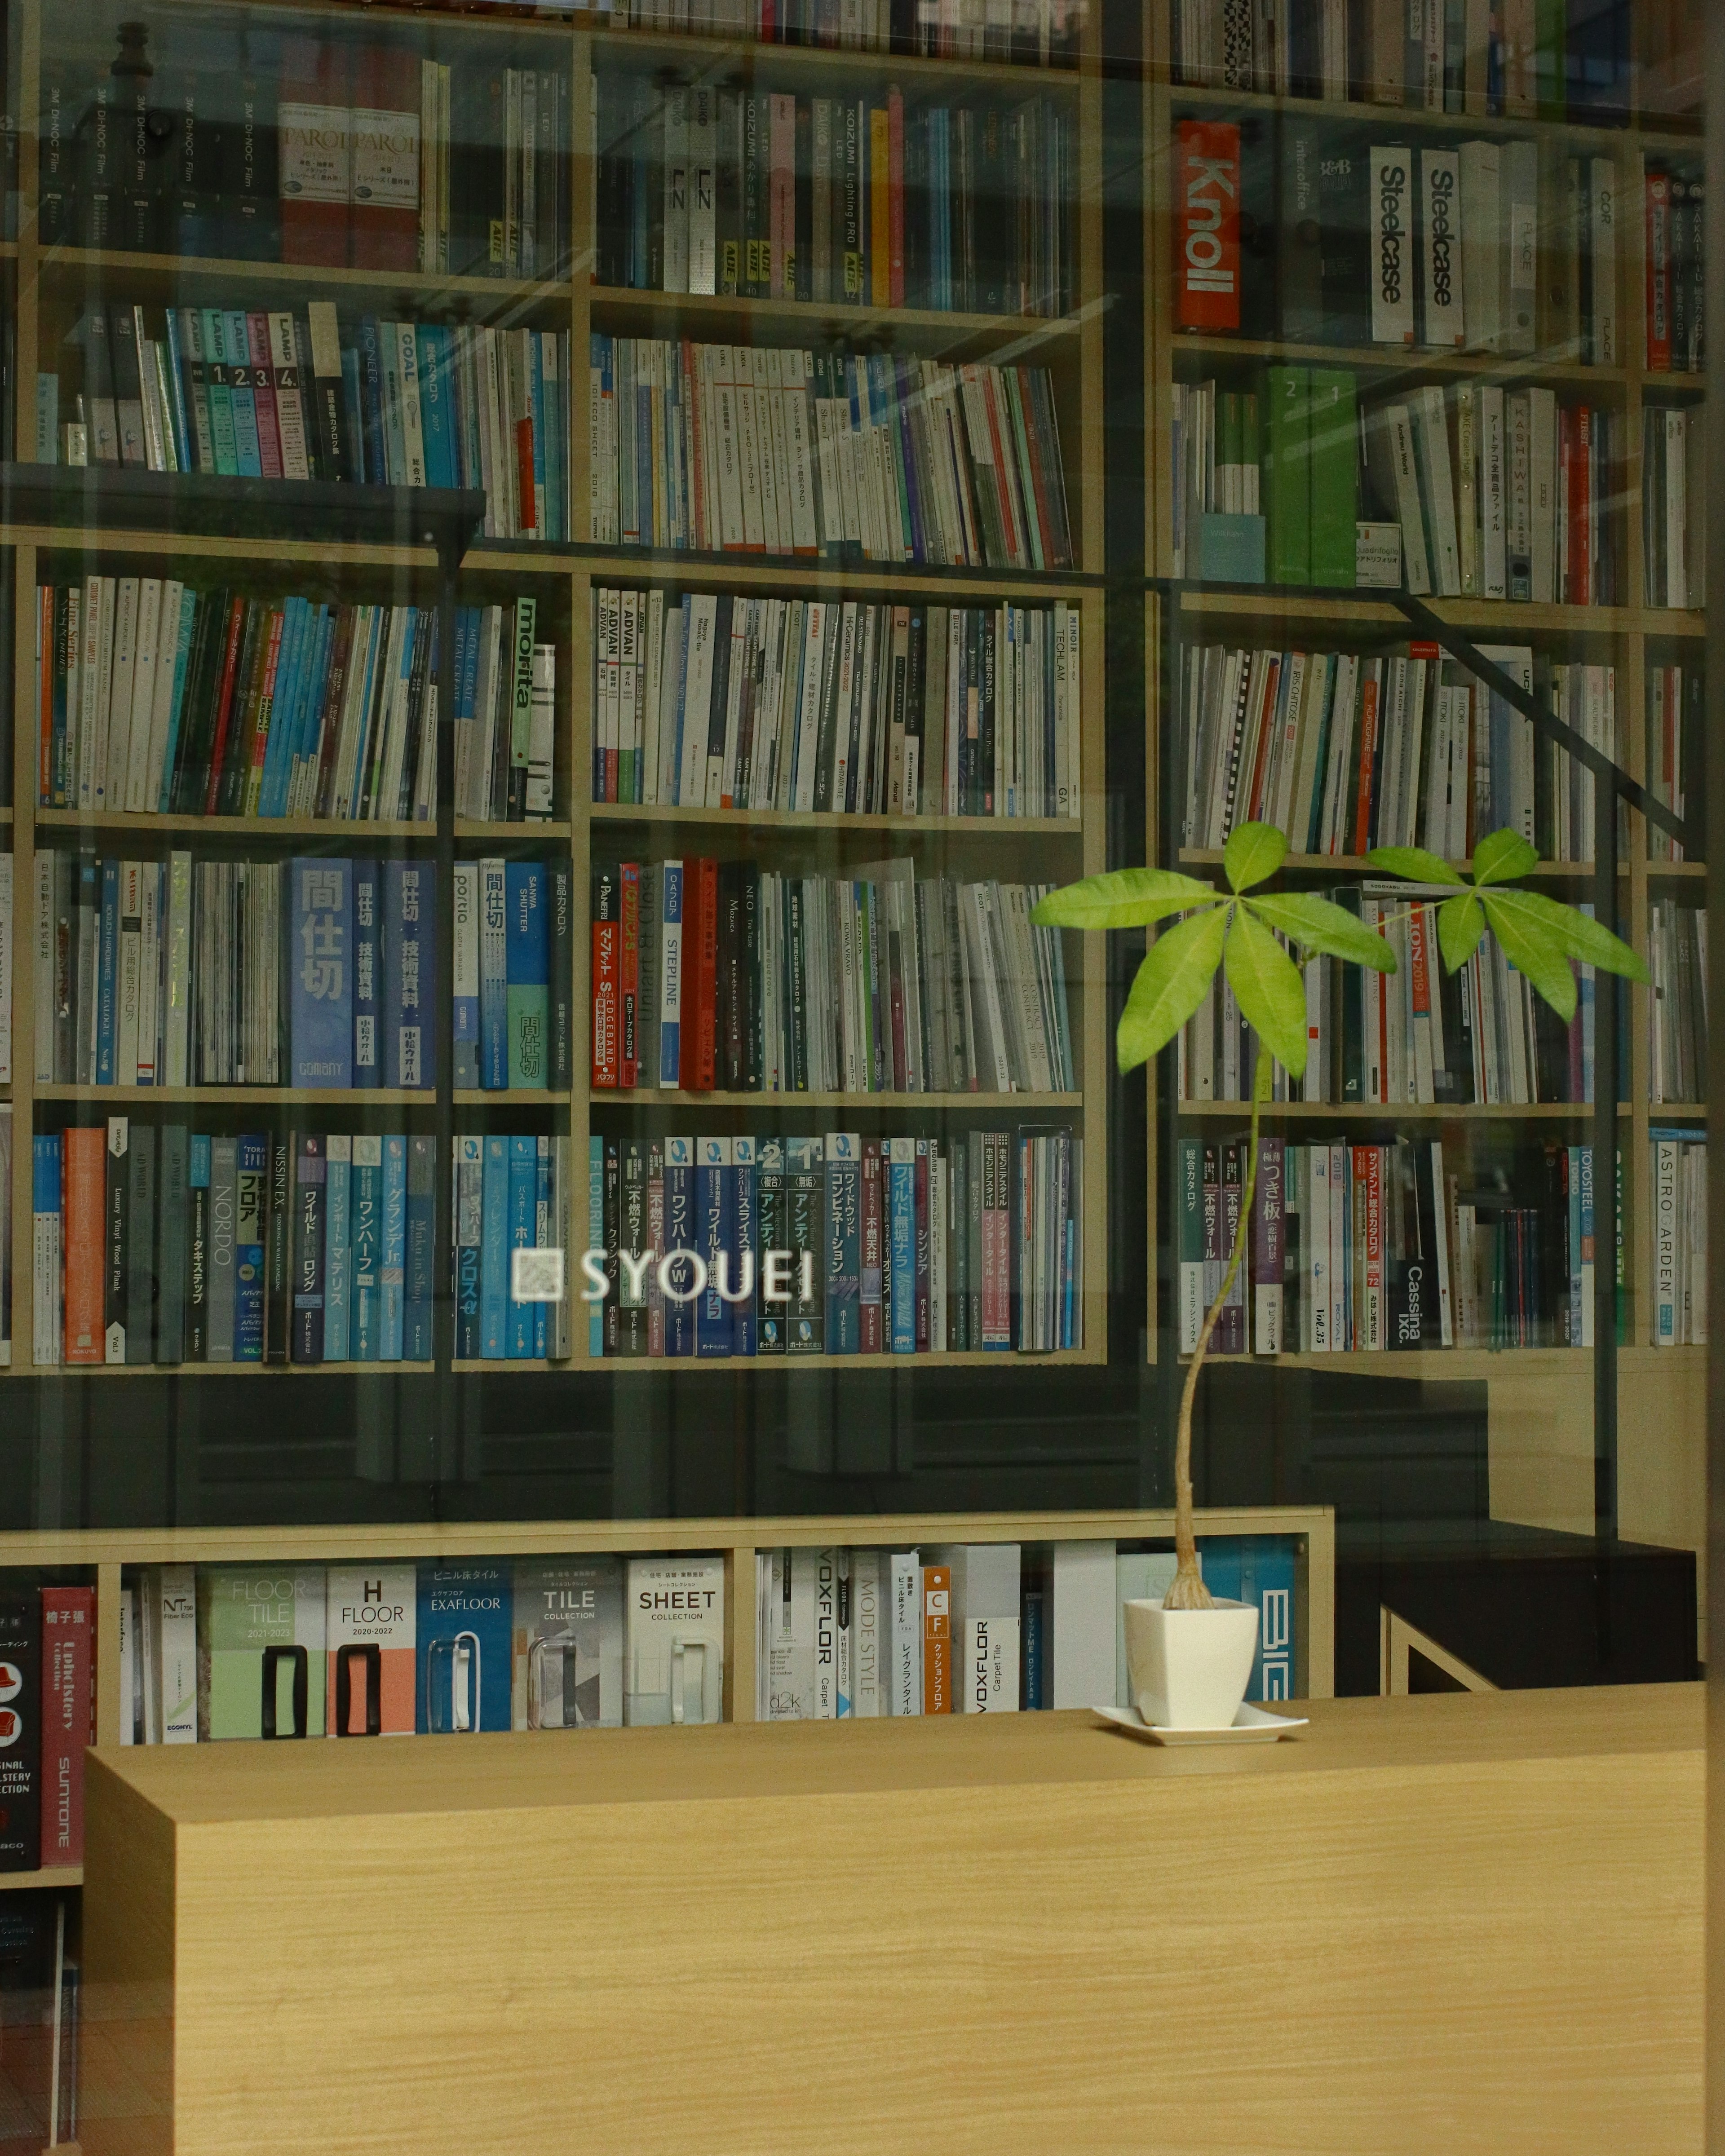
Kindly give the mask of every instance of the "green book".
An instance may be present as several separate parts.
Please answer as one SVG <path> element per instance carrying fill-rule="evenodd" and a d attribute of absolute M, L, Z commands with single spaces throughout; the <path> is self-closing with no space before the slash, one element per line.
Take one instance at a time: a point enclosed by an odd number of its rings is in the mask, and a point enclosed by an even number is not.
<path fill-rule="evenodd" d="M 1359 454 L 1355 376 L 1348 369 L 1315 367 L 1309 370 L 1309 581 L 1315 586 L 1353 588 L 1355 584 Z"/>
<path fill-rule="evenodd" d="M 199 1686 L 198 1739 L 322 1737 L 326 1730 L 326 1576 L 322 1565 L 228 1565 L 199 1566 L 197 1585 Z"/>
<path fill-rule="evenodd" d="M 1266 369 L 1260 391 L 1263 430 L 1262 495 L 1268 533 L 1268 579 L 1273 583 L 1304 586 L 1312 583 L 1310 533 L 1310 369 L 1290 365 Z"/>

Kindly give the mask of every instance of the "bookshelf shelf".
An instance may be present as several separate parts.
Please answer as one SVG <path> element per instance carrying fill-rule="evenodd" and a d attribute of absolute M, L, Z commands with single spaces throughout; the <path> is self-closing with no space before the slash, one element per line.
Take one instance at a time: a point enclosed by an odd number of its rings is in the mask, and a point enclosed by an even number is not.
<path fill-rule="evenodd" d="M 33 1091 L 38 1101 L 74 1102 L 99 1106 L 109 1103 L 128 1106 L 201 1104 L 207 1105 L 264 1103 L 285 1106 L 414 1107 L 434 1110 L 437 1099 L 433 1090 L 367 1088 L 318 1091 L 249 1085 L 194 1086 L 85 1086 L 37 1083 Z"/>
<path fill-rule="evenodd" d="M 675 585 L 686 589 L 769 588 L 782 591 L 829 593 L 855 598 L 921 594 L 936 602 L 973 598 L 1081 602 L 1100 580 L 1061 568 L 1048 572 L 973 568 L 857 559 L 841 562 L 819 557 L 619 547 L 583 552 L 578 562 L 595 583 Z M 468 560 L 470 569 L 481 560 L 478 552 Z"/>
<path fill-rule="evenodd" d="M 554 819 L 541 822 L 496 822 L 455 817 L 453 832 L 457 839 L 513 844 L 570 838 L 573 828 L 568 819 Z"/>
<path fill-rule="evenodd" d="M 829 832 L 886 833 L 906 838 L 975 836 L 993 840 L 1058 838 L 1081 840 L 1084 834 L 1082 822 L 1070 818 L 1019 818 L 940 815 L 898 816 L 853 813 L 804 812 L 747 808 L 690 808 L 607 803 L 593 804 L 588 812 L 592 823 L 625 825 L 656 824 L 759 833 Z"/>
<path fill-rule="evenodd" d="M 50 293 L 64 284 L 81 288 L 94 278 L 110 284 L 125 300 L 149 303 L 162 293 L 198 285 L 318 296 L 327 291 L 345 294 L 380 312 L 398 300 L 413 308 L 416 320 L 447 315 L 465 320 L 479 313 L 508 311 L 513 316 L 536 305 L 569 307 L 572 289 L 568 280 L 506 279 L 400 270 L 326 267 L 261 260 L 56 247 L 39 255 L 39 273 Z"/>
<path fill-rule="evenodd" d="M 1376 876 L 1380 874 L 1363 855 L 1295 854 L 1285 855 L 1281 871 L 1305 875 Z M 1589 880 L 1598 874 L 1592 862 L 1541 861 L 1530 874 L 1534 880 L 1559 881 Z M 1221 866 L 1224 857 L 1221 849 L 1181 848 L 1178 857 L 1182 866 Z M 1452 865 L 1471 875 L 1472 860 L 1464 860 Z M 1620 862 L 1618 873 L 1625 879 L 1630 873 L 1630 864 Z M 1679 870 L 1688 865 L 1666 865 Z"/>
<path fill-rule="evenodd" d="M 1493 642 L 1521 642 L 1531 635 L 1560 634 L 1604 640 L 1644 632 L 1685 639 L 1700 639 L 1706 632 L 1703 615 L 1685 610 L 1434 598 L 1424 602 L 1438 618 L 1459 629 L 1476 632 Z M 1281 619 L 1319 624 L 1384 629 L 1399 639 L 1409 634 L 1406 618 L 1395 607 L 1372 598 L 1363 588 L 1358 601 L 1312 593 L 1296 586 L 1267 585 L 1258 592 L 1183 588 L 1179 594 L 1181 613 L 1189 616 L 1247 621 Z"/>
<path fill-rule="evenodd" d="M 1576 147 L 1605 151 L 1635 146 L 1694 151 L 1700 146 L 1694 134 L 1640 125 L 1601 125 L 1527 116 L 1497 116 L 1476 112 L 1459 113 L 1357 100 L 1343 100 L 1281 96 L 1268 93 L 1169 81 L 1166 92 L 1170 106 L 1177 111 L 1286 113 L 1289 116 L 1371 128 L 1381 140 L 1409 132 L 1505 137 L 1553 136 Z"/>
<path fill-rule="evenodd" d="M 24 1871 L 0 1872 L 0 1892 L 25 1891 L 64 1891 L 82 1887 L 84 1873 L 82 1865 Z"/>
<path fill-rule="evenodd" d="M 596 63 L 614 57 L 646 58 L 691 80 L 709 80 L 715 72 L 772 80 L 851 77 L 871 85 L 897 79 L 927 91 L 944 88 L 1025 91 L 1029 87 L 1075 94 L 1094 64 L 1087 51 L 1079 68 L 1065 65 L 1045 67 L 1003 62 L 942 59 L 919 55 L 817 46 L 784 46 L 746 38 L 669 34 L 632 28 L 619 27 L 590 32 L 590 45 Z"/>
<path fill-rule="evenodd" d="M 1009 1363 L 1015 1369 L 1032 1369 L 1051 1365 L 1064 1367 L 1091 1363 L 1099 1359 L 1092 1349 L 1044 1351 L 950 1351 L 939 1353 L 814 1354 L 747 1358 L 720 1358 L 696 1362 L 686 1358 L 606 1357 L 605 1368 L 618 1372 L 783 1373 L 817 1368 L 877 1373 L 886 1370 L 909 1374 L 959 1368 L 990 1368 Z M 494 1371 L 502 1366 L 494 1363 L 483 1366 Z M 477 1363 L 457 1367 L 480 1368 Z"/>
<path fill-rule="evenodd" d="M 1335 1123 L 1416 1120 L 1431 1122 L 1592 1121 L 1593 1105 L 1547 1102 L 1527 1104 L 1379 1102 L 1322 1103 L 1277 1101 L 1266 1106 L 1265 1117 L 1276 1122 Z M 1250 1101 L 1239 1100 L 1180 1101 L 1174 1110 L 1178 1117 L 1196 1120 L 1225 1117 L 1235 1120 L 1250 1116 Z M 1627 1103 L 1620 1104 L 1620 1113 L 1626 1117 L 1630 1111 Z"/>
<path fill-rule="evenodd" d="M 594 285 L 590 300 L 594 318 L 624 334 L 654 334 L 653 323 L 672 313 L 689 325 L 685 333 L 698 339 L 775 343 L 781 338 L 837 339 L 937 357 L 980 357 L 1009 344 L 1015 359 L 1026 358 L 1032 348 L 1080 336 L 1083 325 L 1073 317 L 1053 317 L 767 300 Z"/>
<path fill-rule="evenodd" d="M 322 839 L 352 844 L 372 839 L 434 840 L 435 826 L 425 821 L 402 819 L 352 820 L 305 817 L 203 816 L 143 812 L 94 812 L 37 807 L 33 814 L 38 829 L 194 834 Z"/>
<path fill-rule="evenodd" d="M 567 1106 L 572 1096 L 567 1089 L 533 1088 L 495 1089 L 490 1090 L 459 1088 L 454 1091 L 454 1100 L 459 1106 Z"/>
<path fill-rule="evenodd" d="M 1631 377 L 1629 369 L 1534 357 L 1481 353 L 1455 353 L 1411 346 L 1377 346 L 1360 347 L 1249 339 L 1180 332 L 1172 348 L 1176 364 L 1188 357 L 1216 361 L 1301 362 L 1405 377 L 1422 374 L 1460 377 L 1478 376 L 1507 382 L 1532 379 L 1581 388 L 1622 389 Z"/>
<path fill-rule="evenodd" d="M 655 1106 L 749 1108 L 770 1107 L 795 1114 L 805 1108 L 843 1108 L 860 1113 L 912 1116 L 927 1110 L 963 1110 L 990 1114 L 1037 1112 L 1054 1108 L 1082 1108 L 1086 1100 L 1082 1093 L 886 1092 L 794 1091 L 688 1091 L 641 1088 L 632 1091 L 595 1089 L 589 1097 L 592 1109 L 634 1109 Z"/>

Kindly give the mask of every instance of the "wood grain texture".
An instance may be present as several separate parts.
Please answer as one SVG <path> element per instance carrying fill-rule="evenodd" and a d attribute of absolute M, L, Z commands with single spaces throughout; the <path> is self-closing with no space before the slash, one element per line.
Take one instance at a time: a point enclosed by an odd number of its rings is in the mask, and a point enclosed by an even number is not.
<path fill-rule="evenodd" d="M 1102 1730 L 1086 1714 L 502 1738 L 104 1753 L 91 1775 L 90 1977 L 99 1987 L 125 1954 L 147 1989 L 160 1963 L 135 1943 L 129 1912 L 162 1888 L 132 1850 L 173 1846 L 175 2148 L 187 2156 L 264 2143 L 280 2156 L 467 2156 L 562 2144 L 578 2118 L 583 2152 L 756 2156 L 917 2143 L 948 2151 L 1297 2152 L 1420 2156 L 1437 2148 L 1686 2156 L 1701 2147 L 1702 1704 L 1698 1686 L 1314 1702 L 1311 1731 L 1271 1749 L 1158 1752 Z M 91 2156 L 149 2145 L 106 2119 L 85 2132 Z"/>

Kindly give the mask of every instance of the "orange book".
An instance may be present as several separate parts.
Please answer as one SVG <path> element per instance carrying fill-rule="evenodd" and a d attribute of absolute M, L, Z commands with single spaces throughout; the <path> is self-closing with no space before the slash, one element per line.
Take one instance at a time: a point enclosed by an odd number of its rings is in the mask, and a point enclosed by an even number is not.
<path fill-rule="evenodd" d="M 951 1574 L 949 1567 L 932 1565 L 923 1568 L 923 1713 L 946 1714 L 952 1712 L 952 1677 Z"/>
<path fill-rule="evenodd" d="M 891 130 L 889 111 L 885 106 L 870 108 L 870 131 L 868 149 L 870 300 L 876 308 L 891 305 Z"/>
<path fill-rule="evenodd" d="M 352 267 L 411 271 L 418 269 L 420 213 L 421 67 L 416 54 L 403 49 L 382 45 L 362 49 L 355 57 L 352 72 L 352 110 L 351 118 L 352 202 L 348 233 Z"/>
<path fill-rule="evenodd" d="M 346 48 L 305 38 L 284 39 L 278 107 L 279 182 L 281 206 L 281 257 L 285 263 L 324 267 L 348 267 L 348 226 L 352 180 L 350 94 Z"/>
<path fill-rule="evenodd" d="M 68 1128 L 62 1134 L 63 1220 L 65 1277 L 64 1359 L 68 1364 L 100 1364 L 105 1360 L 105 1257 L 106 1134 L 104 1125 Z"/>

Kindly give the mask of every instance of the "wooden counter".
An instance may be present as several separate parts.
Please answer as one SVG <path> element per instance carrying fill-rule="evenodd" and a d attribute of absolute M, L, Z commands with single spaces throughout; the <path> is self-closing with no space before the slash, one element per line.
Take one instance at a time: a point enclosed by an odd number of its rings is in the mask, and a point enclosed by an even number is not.
<path fill-rule="evenodd" d="M 81 2125 L 86 2155 L 270 2148 L 273 2156 L 477 2156 L 578 2147 L 587 2156 L 776 2156 L 912 2145 L 941 2156 L 1206 2151 L 1426 2156 L 1436 2149 L 1688 2156 L 1702 2144 L 1702 1703 L 1699 1686 L 1317 1702 L 1303 1735 L 1267 1749 L 1155 1751 L 1083 1715 L 97 1752 L 89 1777 L 85 1968 L 94 2053 L 126 2061 L 130 2102 L 92 2086 Z"/>

